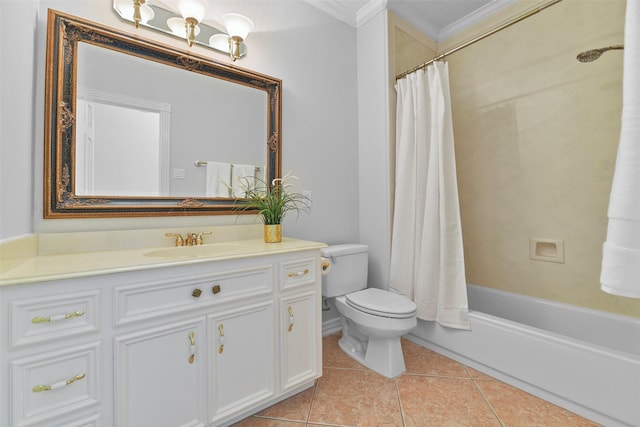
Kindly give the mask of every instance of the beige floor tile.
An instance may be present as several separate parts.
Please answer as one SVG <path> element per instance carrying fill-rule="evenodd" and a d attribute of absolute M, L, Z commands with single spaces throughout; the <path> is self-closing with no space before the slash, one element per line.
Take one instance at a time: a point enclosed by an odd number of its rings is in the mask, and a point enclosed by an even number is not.
<path fill-rule="evenodd" d="M 402 345 L 407 373 L 426 375 L 441 376 L 462 378 L 469 379 L 469 375 L 465 369 L 465 366 L 453 360 L 434 352 L 408 340 L 402 338 Z"/>
<path fill-rule="evenodd" d="M 397 380 L 406 427 L 439 426 L 501 427 L 499 421 L 471 379 L 417 376 L 411 375 L 404 375 Z"/>
<path fill-rule="evenodd" d="M 293 421 L 297 421 L 306 422 L 309 412 L 315 389 L 315 386 L 308 389 L 272 406 L 265 409 L 256 415 L 266 417 L 282 419 Z"/>
<path fill-rule="evenodd" d="M 561 427 L 570 426 L 574 427 L 585 426 L 598 426 L 598 424 L 585 419 L 566 410 L 520 390 L 507 384 L 495 380 L 493 381 L 478 381 L 477 384 L 479 388 L 491 404 L 495 412 L 506 427 L 520 426 L 525 427 Z"/>
<path fill-rule="evenodd" d="M 323 366 L 330 368 L 342 368 L 368 370 L 368 369 L 349 356 L 339 347 L 338 342 L 341 337 L 341 334 L 337 334 L 329 336 L 323 338 Z"/>
<path fill-rule="evenodd" d="M 316 391 L 311 410 L 309 422 L 345 426 L 402 426 L 402 419 L 394 380 L 386 378 L 370 370 L 332 369 L 327 367 L 316 386 Z"/>
<path fill-rule="evenodd" d="M 323 338 L 323 375 L 317 382 L 315 386 L 236 424 L 241 427 L 364 426 L 380 427 L 393 426 L 420 427 L 424 426 L 449 427 L 465 426 L 476 427 L 583 427 L 593 427 L 598 425 L 561 408 L 528 394 L 469 367 L 463 365 L 407 340 L 402 341 L 407 372 L 395 379 L 388 379 L 370 370 L 349 357 L 338 346 L 339 334 Z"/>

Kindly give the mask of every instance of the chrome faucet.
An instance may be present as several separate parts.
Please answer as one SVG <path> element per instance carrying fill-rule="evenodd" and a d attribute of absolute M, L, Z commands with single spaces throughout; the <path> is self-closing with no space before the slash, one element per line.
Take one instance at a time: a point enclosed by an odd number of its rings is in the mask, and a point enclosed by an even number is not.
<path fill-rule="evenodd" d="M 166 233 L 165 235 L 168 237 L 174 237 L 176 238 L 175 242 L 175 246 L 194 246 L 203 244 L 203 235 L 212 234 L 211 230 L 198 233 L 187 233 L 185 239 L 178 233 Z"/>

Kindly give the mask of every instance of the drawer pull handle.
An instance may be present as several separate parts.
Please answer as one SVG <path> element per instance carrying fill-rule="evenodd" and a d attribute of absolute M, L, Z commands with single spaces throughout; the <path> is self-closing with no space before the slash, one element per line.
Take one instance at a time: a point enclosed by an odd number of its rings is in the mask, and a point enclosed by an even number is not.
<path fill-rule="evenodd" d="M 289 319 L 288 320 L 288 331 L 291 332 L 293 328 L 294 324 L 294 317 L 293 310 L 291 306 L 288 306 Z"/>
<path fill-rule="evenodd" d="M 219 332 L 219 344 L 218 351 L 219 353 L 223 353 L 224 349 L 224 344 L 225 340 L 224 335 L 224 329 L 223 324 L 219 324 L 218 328 Z"/>
<path fill-rule="evenodd" d="M 190 353 L 189 362 L 190 364 L 194 362 L 195 358 L 196 345 L 195 340 L 195 332 L 190 330 L 189 334 L 190 346 Z"/>
<path fill-rule="evenodd" d="M 293 272 L 288 273 L 288 277 L 296 277 L 303 276 L 309 273 L 309 269 L 304 269 L 303 271 Z"/>
<path fill-rule="evenodd" d="M 37 316 L 32 319 L 32 323 L 36 324 L 52 322 L 61 320 L 70 319 L 70 318 L 83 316 L 86 312 L 79 310 L 66 314 L 54 315 L 49 317 Z"/>
<path fill-rule="evenodd" d="M 219 294 L 217 293 L 221 292 L 221 286 L 219 285 L 214 285 L 212 288 L 213 295 L 214 294 Z"/>
<path fill-rule="evenodd" d="M 200 297 L 200 296 L 202 293 L 203 292 L 199 289 L 197 288 L 193 290 L 192 295 L 192 296 L 196 298 Z"/>
<path fill-rule="evenodd" d="M 53 390 L 58 389 L 71 384 L 76 381 L 84 379 L 86 376 L 85 372 L 81 374 L 78 374 L 71 378 L 67 380 L 60 381 L 56 383 L 49 385 L 37 385 L 33 387 L 32 392 L 36 393 L 44 391 L 49 391 Z"/>

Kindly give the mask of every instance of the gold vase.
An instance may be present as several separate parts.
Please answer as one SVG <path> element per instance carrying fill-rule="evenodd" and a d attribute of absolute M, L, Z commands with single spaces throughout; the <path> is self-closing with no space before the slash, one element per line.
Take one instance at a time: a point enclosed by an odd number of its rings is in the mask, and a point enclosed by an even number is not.
<path fill-rule="evenodd" d="M 282 224 L 264 224 L 264 241 L 267 243 L 277 243 L 282 241 Z"/>

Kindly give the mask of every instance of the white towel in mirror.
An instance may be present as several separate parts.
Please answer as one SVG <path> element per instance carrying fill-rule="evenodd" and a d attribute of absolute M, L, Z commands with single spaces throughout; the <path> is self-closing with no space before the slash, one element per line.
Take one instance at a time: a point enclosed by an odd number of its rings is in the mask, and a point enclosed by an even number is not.
<path fill-rule="evenodd" d="M 227 163 L 216 162 L 208 161 L 206 167 L 206 174 L 205 197 L 230 197 L 230 183 L 232 182 L 231 171 L 231 164 Z"/>
<path fill-rule="evenodd" d="M 237 197 L 243 197 L 245 190 L 247 186 L 251 187 L 255 187 L 255 179 L 256 167 L 252 165 L 234 164 L 232 168 L 232 196 Z"/>

